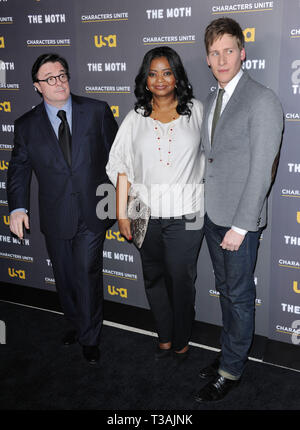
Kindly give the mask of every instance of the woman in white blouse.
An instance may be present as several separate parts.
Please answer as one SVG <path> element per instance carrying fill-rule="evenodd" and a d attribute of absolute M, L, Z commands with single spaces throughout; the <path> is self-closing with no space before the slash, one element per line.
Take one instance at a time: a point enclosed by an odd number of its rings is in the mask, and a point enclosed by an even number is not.
<path fill-rule="evenodd" d="M 193 92 L 180 58 L 174 50 L 168 47 L 157 47 L 146 53 L 136 79 L 135 94 L 137 99 L 134 109 L 127 114 L 119 129 L 111 150 L 107 167 L 107 174 L 117 188 L 117 216 L 120 233 L 128 240 L 132 239 L 130 225 L 126 209 L 128 193 L 130 188 L 151 208 L 151 214 L 146 235 L 140 250 L 146 294 L 155 320 L 159 341 L 155 354 L 156 359 L 168 357 L 174 351 L 173 357 L 182 360 L 188 356 L 188 344 L 194 319 L 195 281 L 197 273 L 197 259 L 203 235 L 202 231 L 203 217 L 203 188 L 202 179 L 204 167 L 203 155 L 200 148 L 200 133 L 203 109 L 201 102 L 193 98 Z M 190 223 L 192 217 L 196 222 Z"/>

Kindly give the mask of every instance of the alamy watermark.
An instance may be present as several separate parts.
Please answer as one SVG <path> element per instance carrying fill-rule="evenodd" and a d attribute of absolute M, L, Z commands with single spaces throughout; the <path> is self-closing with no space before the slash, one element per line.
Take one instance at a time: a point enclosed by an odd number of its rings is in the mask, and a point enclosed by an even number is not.
<path fill-rule="evenodd" d="M 292 343 L 296 345 L 300 345 L 300 320 L 294 320 L 292 324 L 292 328 L 295 329 L 291 337 Z"/>
<path fill-rule="evenodd" d="M 6 83 L 6 73 L 5 64 L 3 60 L 0 60 L 0 83 L 3 87 Z"/>
<path fill-rule="evenodd" d="M 177 219 L 185 219 L 186 223 L 186 230 L 196 230 L 202 227 L 204 211 L 203 207 L 192 213 L 185 213 L 185 208 L 190 206 L 192 202 L 203 202 L 203 184 L 153 184 L 146 186 L 143 184 L 134 184 L 127 193 L 127 177 L 124 181 L 121 176 L 119 187 L 119 207 L 127 208 L 127 201 L 128 195 L 139 196 L 142 201 L 150 207 L 155 207 L 158 212 L 173 214 L 174 210 L 183 214 L 179 216 L 169 215 Z M 102 199 L 97 203 L 96 211 L 97 217 L 102 220 L 107 219 L 116 219 L 116 192 L 115 187 L 111 184 L 102 184 L 97 187 L 96 195 Z M 127 218 L 127 211 L 124 211 L 123 219 Z M 137 212 L 137 218 L 141 217 Z"/>
<path fill-rule="evenodd" d="M 6 326 L 5 322 L 0 320 L 0 344 L 6 344 Z"/>

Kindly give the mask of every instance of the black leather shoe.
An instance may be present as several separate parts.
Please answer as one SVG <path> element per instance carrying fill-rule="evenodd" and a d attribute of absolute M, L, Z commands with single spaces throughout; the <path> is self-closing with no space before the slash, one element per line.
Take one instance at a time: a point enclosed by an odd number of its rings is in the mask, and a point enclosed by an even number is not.
<path fill-rule="evenodd" d="M 211 364 L 204 368 L 200 370 L 199 375 L 202 379 L 205 379 L 210 377 L 214 377 L 218 375 L 217 370 L 218 372 L 219 365 L 220 363 L 218 358 L 211 363 Z"/>
<path fill-rule="evenodd" d="M 156 361 L 157 360 L 158 360 L 170 357 L 171 353 L 171 348 L 167 349 L 161 349 L 158 345 L 157 347 L 154 356 Z"/>
<path fill-rule="evenodd" d="M 69 331 L 62 340 L 62 342 L 64 346 L 68 346 L 76 343 L 77 341 L 77 336 L 75 331 Z"/>
<path fill-rule="evenodd" d="M 196 402 L 205 402 L 218 401 L 223 399 L 228 393 L 230 391 L 234 388 L 236 388 L 239 383 L 239 380 L 230 380 L 219 375 L 213 379 L 214 380 L 205 385 L 199 392 L 195 397 Z"/>
<path fill-rule="evenodd" d="M 98 362 L 100 357 L 100 352 L 98 346 L 88 346 L 82 345 L 82 350 L 84 358 L 91 364 L 94 364 Z"/>

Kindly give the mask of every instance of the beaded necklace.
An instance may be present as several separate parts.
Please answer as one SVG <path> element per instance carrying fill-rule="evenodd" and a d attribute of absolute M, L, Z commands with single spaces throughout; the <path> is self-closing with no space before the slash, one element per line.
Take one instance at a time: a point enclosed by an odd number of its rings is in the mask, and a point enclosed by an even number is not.
<path fill-rule="evenodd" d="M 168 144 L 167 159 L 163 160 L 162 154 L 161 143 L 162 136 L 160 132 L 160 129 L 157 118 L 153 118 L 154 122 L 154 131 L 155 129 L 157 148 L 159 152 L 160 162 L 160 163 L 166 165 L 168 168 L 171 164 L 171 154 L 173 135 L 175 125 L 173 123 L 176 119 L 177 118 L 173 117 L 171 122 L 169 126 L 168 125 L 167 134 Z"/>
<path fill-rule="evenodd" d="M 168 145 L 167 158 L 164 162 L 162 155 L 162 151 L 161 144 L 162 136 L 160 132 L 160 128 L 158 123 L 158 119 L 156 117 L 152 118 L 154 122 L 154 129 L 156 136 L 156 141 L 158 152 L 159 150 L 160 163 L 168 167 L 171 165 L 171 153 L 173 136 L 174 126 L 174 121 L 177 119 L 176 116 L 172 116 L 172 119 L 168 126 L 167 133 Z M 155 109 L 154 108 L 153 98 L 151 102 L 152 106 L 152 112 L 154 113 Z"/>

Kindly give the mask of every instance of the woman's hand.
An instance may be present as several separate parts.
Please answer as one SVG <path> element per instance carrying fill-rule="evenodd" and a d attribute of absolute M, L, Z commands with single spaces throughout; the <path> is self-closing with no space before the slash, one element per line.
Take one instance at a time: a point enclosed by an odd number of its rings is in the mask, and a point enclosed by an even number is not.
<path fill-rule="evenodd" d="M 132 239 L 132 235 L 130 226 L 130 222 L 128 218 L 123 218 L 125 219 L 119 219 L 118 222 L 119 230 L 122 236 L 124 236 L 127 240 L 131 241 Z"/>

